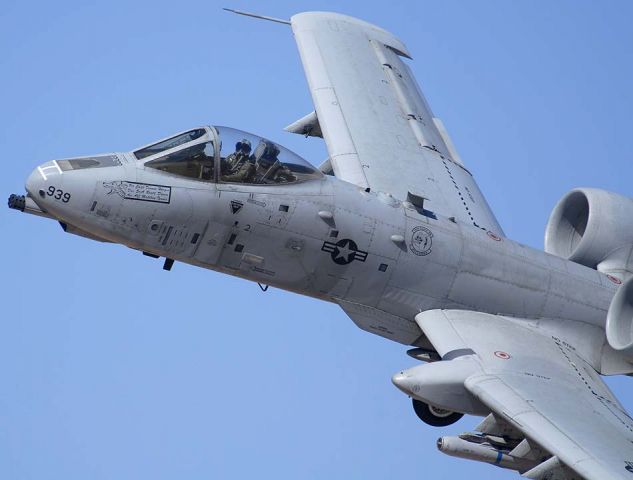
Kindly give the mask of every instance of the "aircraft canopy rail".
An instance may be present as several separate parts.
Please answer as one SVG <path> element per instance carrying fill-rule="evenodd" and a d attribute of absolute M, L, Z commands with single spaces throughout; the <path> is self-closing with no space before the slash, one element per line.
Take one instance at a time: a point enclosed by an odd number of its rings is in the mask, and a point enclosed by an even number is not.
<path fill-rule="evenodd" d="M 197 128 L 187 132 L 181 133 L 158 142 L 142 148 L 134 152 L 135 157 L 140 160 L 153 155 L 175 148 L 179 146 L 193 141 L 205 135 L 208 131 L 204 128 Z"/>

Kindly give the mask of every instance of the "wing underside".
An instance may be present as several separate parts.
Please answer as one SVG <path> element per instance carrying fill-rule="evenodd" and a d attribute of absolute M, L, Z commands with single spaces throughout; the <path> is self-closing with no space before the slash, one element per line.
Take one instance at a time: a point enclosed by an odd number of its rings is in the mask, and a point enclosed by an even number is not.
<path fill-rule="evenodd" d="M 333 13 L 310 12 L 292 16 L 291 23 L 315 107 L 319 128 L 327 145 L 332 168 L 337 177 L 358 185 L 389 193 L 402 200 L 406 199 L 409 193 L 426 199 L 425 208 L 435 212 L 499 234 L 503 233 L 492 212 L 469 171 L 462 164 L 440 120 L 434 117 L 411 72 L 403 59 L 410 56 L 405 46 L 391 34 L 377 27 L 353 18 Z"/>
<path fill-rule="evenodd" d="M 457 348 L 467 348 L 473 350 L 482 370 L 466 380 L 465 386 L 472 394 L 492 411 L 491 416 L 506 424 L 539 450 L 548 453 L 528 471 L 521 472 L 525 477 L 537 479 L 584 479 L 593 480 L 633 478 L 633 422 L 593 368 L 583 360 L 571 345 L 556 337 L 546 335 L 526 323 L 499 316 L 465 311 L 431 311 L 417 315 L 416 321 L 441 355 Z M 485 421 L 481 425 L 491 424 Z"/>

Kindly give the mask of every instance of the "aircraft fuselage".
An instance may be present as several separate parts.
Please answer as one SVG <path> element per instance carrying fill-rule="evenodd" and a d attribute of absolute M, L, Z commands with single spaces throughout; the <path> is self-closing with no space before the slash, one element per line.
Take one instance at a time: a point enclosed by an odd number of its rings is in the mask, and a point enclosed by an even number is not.
<path fill-rule="evenodd" d="M 281 186 L 210 183 L 178 177 L 130 161 L 115 167 L 64 172 L 45 165 L 34 171 L 26 184 L 30 195 L 42 209 L 68 226 L 69 231 L 118 243 L 151 254 L 210 269 L 340 304 L 360 328 L 405 344 L 423 345 L 420 330 L 413 320 L 418 312 L 439 308 L 465 309 L 519 317 L 567 319 L 603 327 L 607 309 L 619 281 L 596 271 L 525 246 L 482 229 L 445 218 L 379 192 L 368 191 L 332 177 Z"/>

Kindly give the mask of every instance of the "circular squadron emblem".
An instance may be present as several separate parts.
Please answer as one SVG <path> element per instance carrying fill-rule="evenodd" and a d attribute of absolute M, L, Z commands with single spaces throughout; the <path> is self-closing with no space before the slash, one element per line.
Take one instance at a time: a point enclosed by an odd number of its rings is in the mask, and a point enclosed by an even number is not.
<path fill-rule="evenodd" d="M 422 256 L 428 255 L 431 251 L 433 234 L 428 228 L 422 226 L 418 226 L 414 228 L 413 227 L 410 245 L 411 250 L 415 255 Z"/>

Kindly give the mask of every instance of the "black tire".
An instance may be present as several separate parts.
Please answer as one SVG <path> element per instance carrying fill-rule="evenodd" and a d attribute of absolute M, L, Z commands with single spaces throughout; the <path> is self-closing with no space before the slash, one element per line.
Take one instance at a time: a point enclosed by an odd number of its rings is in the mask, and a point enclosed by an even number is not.
<path fill-rule="evenodd" d="M 424 423 L 436 427 L 444 427 L 453 424 L 462 418 L 463 414 L 437 408 L 415 399 L 412 399 L 413 407 L 416 414 Z"/>

